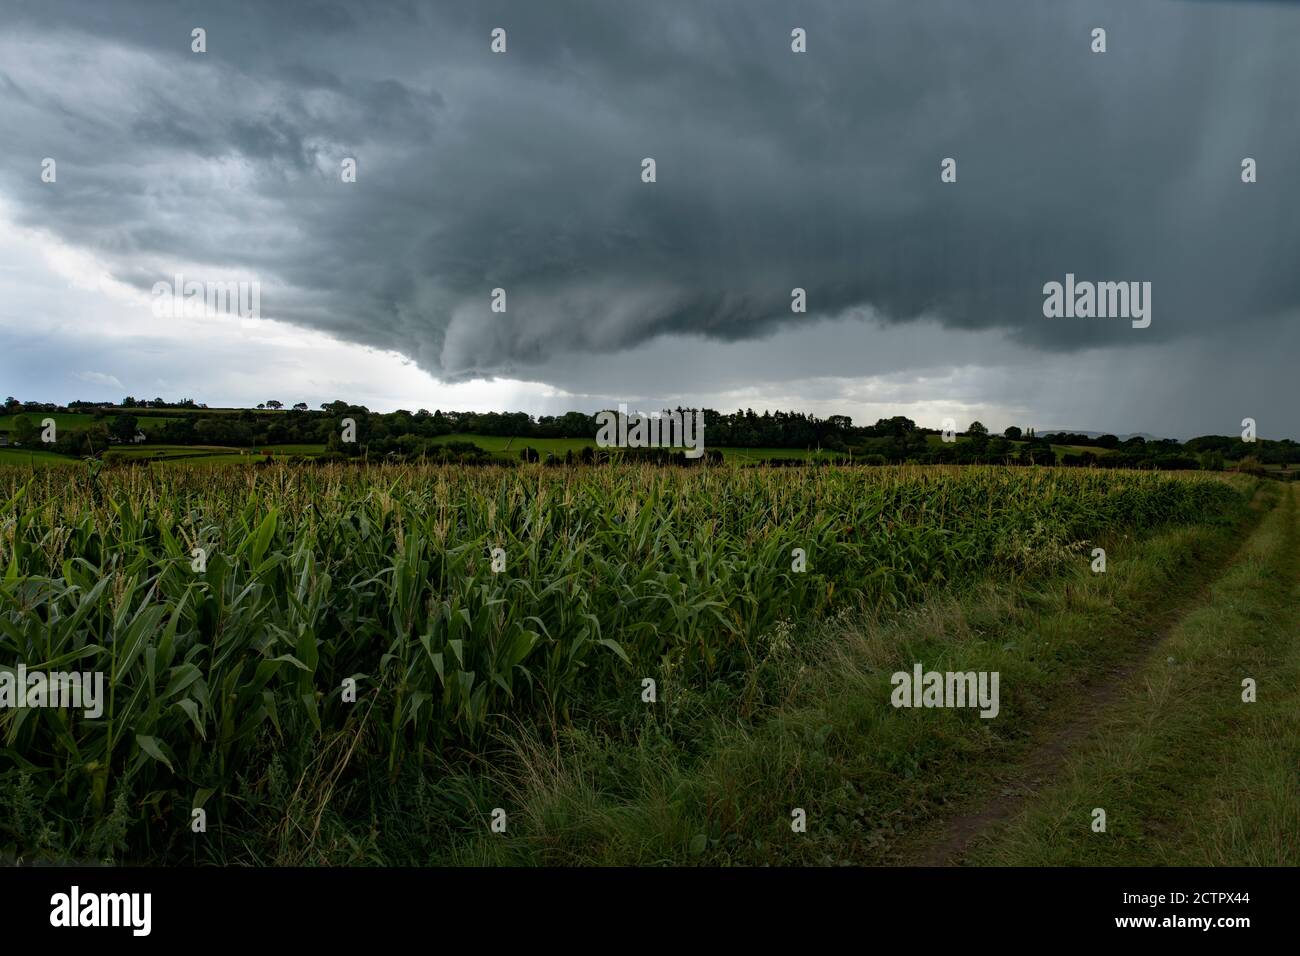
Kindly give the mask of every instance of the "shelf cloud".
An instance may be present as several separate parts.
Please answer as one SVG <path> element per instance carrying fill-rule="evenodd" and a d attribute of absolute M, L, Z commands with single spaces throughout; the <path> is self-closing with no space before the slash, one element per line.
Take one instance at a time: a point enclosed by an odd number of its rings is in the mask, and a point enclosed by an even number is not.
<path fill-rule="evenodd" d="M 1292 174 L 1300 146 L 1300 10 L 1293 4 L 1128 1 L 1048 4 L 1019 0 L 795 4 L 763 0 L 505 3 L 113 3 L 50 1 L 11 12 L 0 42 L 0 199 L 14 222 L 95 256 L 116 281 L 143 292 L 174 274 L 260 281 L 263 316 L 406 357 L 443 383 L 503 375 L 583 391 L 584 369 L 603 361 L 647 391 L 655 385 L 635 349 L 667 340 L 725 362 L 733 346 L 783 338 L 791 379 L 809 376 L 824 359 L 818 326 L 911 327 L 942 351 L 942 329 L 1015 344 L 1016 362 L 1062 363 L 1096 350 L 1145 352 L 1161 365 L 1224 349 L 1276 362 L 1275 342 L 1297 318 L 1300 185 Z M 1043 316 L 1044 285 L 1070 274 L 1094 282 L 1151 283 L 1150 325 Z M 1243 380 L 1227 369 L 1211 389 L 1227 404 Z M 57 182 L 42 182 L 42 159 L 57 160 Z M 794 29 L 806 31 L 806 53 L 790 49 Z M 206 53 L 192 52 L 193 29 L 205 30 Z M 791 311 L 793 289 L 805 290 L 806 312 Z M 505 30 L 505 53 L 491 51 L 493 29 Z M 1095 28 L 1105 29 L 1106 52 L 1094 52 Z M 494 289 L 505 291 L 505 311 L 492 311 Z M 654 182 L 643 182 L 644 159 L 654 159 Z M 1242 182 L 1248 157 L 1258 179 Z"/>

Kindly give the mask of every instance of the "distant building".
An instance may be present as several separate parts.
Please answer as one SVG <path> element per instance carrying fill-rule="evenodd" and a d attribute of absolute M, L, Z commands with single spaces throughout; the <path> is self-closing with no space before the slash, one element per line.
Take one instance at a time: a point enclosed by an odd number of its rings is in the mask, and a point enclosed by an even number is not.
<path fill-rule="evenodd" d="M 9 436 L 11 434 L 7 431 L 0 431 L 0 447 L 8 447 L 10 444 Z"/>

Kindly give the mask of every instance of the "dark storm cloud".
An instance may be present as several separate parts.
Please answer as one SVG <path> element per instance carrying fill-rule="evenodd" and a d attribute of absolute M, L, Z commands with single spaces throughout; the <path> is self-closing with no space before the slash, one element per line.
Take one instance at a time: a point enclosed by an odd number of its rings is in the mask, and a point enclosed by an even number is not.
<path fill-rule="evenodd" d="M 813 2 L 660 0 L 644 4 L 596 1 L 534 3 L 49 3 L 18 11 L 0 62 L 0 125 L 8 131 L 0 190 L 21 219 L 105 256 L 122 279 L 148 290 L 173 261 L 252 271 L 264 280 L 263 313 L 407 355 L 443 378 L 558 368 L 671 333 L 736 342 L 861 308 L 897 324 L 927 316 L 955 329 L 1008 329 L 1021 344 L 1064 353 L 1104 344 L 1142 345 L 1216 336 L 1261 336 L 1300 300 L 1294 160 L 1300 149 L 1300 13 L 1292 6 L 1171 2 Z M 1082 279 L 1153 282 L 1153 325 L 1043 319 L 1041 287 L 1071 271 Z M 48 154 L 61 163 L 57 190 L 38 182 L 39 160 Z M 790 314 L 790 289 L 807 288 L 810 315 Z M 1240 183 L 1242 157 L 1259 160 L 1260 183 Z M 356 156 L 360 182 L 341 184 L 339 162 Z M 189 52 L 193 26 L 208 29 L 208 54 Z M 489 32 L 507 29 L 509 53 L 489 53 Z M 1108 53 L 1089 52 L 1092 27 L 1107 28 Z M 808 54 L 790 52 L 790 29 L 808 30 Z M 640 183 L 640 160 L 655 157 L 659 182 Z M 957 159 L 958 183 L 940 183 L 940 160 Z M 509 312 L 489 312 L 492 288 L 507 289 Z"/>

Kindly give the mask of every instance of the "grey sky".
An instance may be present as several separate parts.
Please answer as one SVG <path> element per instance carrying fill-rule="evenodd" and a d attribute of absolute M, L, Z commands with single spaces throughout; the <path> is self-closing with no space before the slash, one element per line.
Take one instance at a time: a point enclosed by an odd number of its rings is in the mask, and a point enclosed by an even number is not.
<path fill-rule="evenodd" d="M 117 392 L 187 394 L 211 401 L 258 401 L 287 388 L 410 406 L 457 406 L 457 382 L 480 406 L 540 410 L 653 400 L 933 417 L 943 410 L 1013 423 L 1175 433 L 1229 432 L 1249 414 L 1267 437 L 1300 433 L 1294 378 L 1299 307 L 1300 6 L 1281 3 L 953 0 L 783 3 L 773 0 L 313 3 L 57 2 L 8 5 L 0 49 L 0 219 L 68 267 L 0 269 L 0 387 L 26 398 L 119 397 Z M 147 292 L 179 271 L 188 279 L 257 278 L 264 317 L 408 359 L 429 376 L 417 395 L 385 391 L 382 370 L 295 376 L 312 361 L 256 336 L 150 335 Z M 1083 279 L 1152 282 L 1152 324 L 1042 317 L 1042 286 L 1070 272 Z M 139 293 L 145 305 L 68 287 L 69 269 Z M 793 286 L 808 290 L 808 314 L 790 313 Z M 358 183 L 340 182 L 342 158 L 358 159 Z M 508 53 L 489 51 L 492 28 L 507 29 Z M 790 52 L 792 28 L 807 29 L 808 53 Z M 489 312 L 490 291 L 506 288 L 508 312 Z M 1241 160 L 1258 160 L 1259 182 L 1241 183 Z M 190 52 L 192 28 L 207 29 L 207 54 Z M 41 183 L 40 161 L 57 159 L 58 183 Z M 957 159 L 958 182 L 940 182 L 942 158 Z M 1107 29 L 1107 53 L 1090 52 L 1092 28 Z M 641 183 L 640 161 L 655 157 L 658 182 Z"/>

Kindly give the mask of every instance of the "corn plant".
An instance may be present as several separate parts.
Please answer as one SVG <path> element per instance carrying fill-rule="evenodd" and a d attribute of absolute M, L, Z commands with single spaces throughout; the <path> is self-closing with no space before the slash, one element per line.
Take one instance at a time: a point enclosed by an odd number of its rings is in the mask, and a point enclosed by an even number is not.
<path fill-rule="evenodd" d="M 916 599 L 932 587 L 962 585 L 994 571 L 1016 573 L 1053 548 L 1068 549 L 1103 532 L 1211 519 L 1242 501 L 1241 487 L 1215 477 L 1034 468 L 678 469 L 635 465 L 569 469 L 335 465 L 316 468 L 107 470 L 92 476 L 0 468 L 0 667 L 104 672 L 109 700 L 99 719 L 55 709 L 0 710 L 0 778 L 21 774 L 63 818 L 100 819 L 123 791 L 135 794 L 139 816 L 223 801 L 259 756 L 287 741 L 323 741 L 356 724 L 358 707 L 371 708 L 381 731 L 366 739 L 391 772 L 430 753 L 470 745 L 511 719 L 571 720 L 595 701 L 632 693 L 644 674 L 691 682 L 731 677 L 753 666 L 760 636 L 774 625 L 855 602 L 889 610 Z M 806 571 L 791 568 L 794 548 L 806 552 Z M 505 570 L 493 569 L 493 549 L 504 555 Z M 358 689 L 355 703 L 343 691 L 349 679 Z"/>

